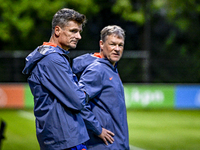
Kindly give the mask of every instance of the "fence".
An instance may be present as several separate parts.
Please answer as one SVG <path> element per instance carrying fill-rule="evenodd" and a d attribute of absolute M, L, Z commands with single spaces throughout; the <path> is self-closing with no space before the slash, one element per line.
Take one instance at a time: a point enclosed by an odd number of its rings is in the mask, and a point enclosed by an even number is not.
<path fill-rule="evenodd" d="M 149 57 L 149 53 L 146 51 L 141 51 L 125 50 L 123 56 L 118 64 L 118 69 L 121 79 L 123 83 L 200 83 L 200 64 L 199 60 L 181 58 L 171 59 L 166 59 Z M 0 82 L 27 82 L 27 76 L 21 74 L 25 64 L 25 58 L 31 51 L 13 51 L 11 52 L 0 52 Z M 85 53 L 92 52 L 90 51 L 80 51 L 72 50 L 69 55 L 71 59 Z"/>
<path fill-rule="evenodd" d="M 147 73 L 147 66 L 145 65 L 148 57 L 148 55 L 146 51 L 125 51 L 121 60 L 119 64 L 119 68 L 120 72 L 124 72 L 121 75 L 122 81 L 127 82 L 134 82 L 137 80 L 143 82 L 147 81 L 146 77 Z M 29 51 L 13 51 L 11 52 L 0 52 L 0 82 L 26 82 L 27 80 L 27 76 L 23 75 L 22 72 L 23 69 L 25 64 L 25 57 L 31 52 Z M 69 55 L 71 60 L 76 57 L 82 54 L 89 53 L 91 53 L 91 51 L 78 51 L 72 50 Z M 137 72 L 137 79 L 131 74 L 136 75 Z"/>

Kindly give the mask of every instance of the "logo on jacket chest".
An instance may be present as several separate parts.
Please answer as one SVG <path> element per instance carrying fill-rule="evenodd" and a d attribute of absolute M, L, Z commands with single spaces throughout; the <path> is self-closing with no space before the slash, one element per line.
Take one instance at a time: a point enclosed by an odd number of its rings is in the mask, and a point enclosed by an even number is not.
<path fill-rule="evenodd" d="M 108 79 L 110 80 L 114 79 L 113 78 L 113 76 Z"/>

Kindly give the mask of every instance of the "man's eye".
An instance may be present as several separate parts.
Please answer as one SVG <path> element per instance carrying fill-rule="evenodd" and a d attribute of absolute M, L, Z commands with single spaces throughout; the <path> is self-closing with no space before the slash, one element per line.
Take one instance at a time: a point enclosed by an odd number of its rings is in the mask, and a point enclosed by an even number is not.
<path fill-rule="evenodd" d="M 71 30 L 71 32 L 76 33 L 77 33 L 77 30 Z"/>

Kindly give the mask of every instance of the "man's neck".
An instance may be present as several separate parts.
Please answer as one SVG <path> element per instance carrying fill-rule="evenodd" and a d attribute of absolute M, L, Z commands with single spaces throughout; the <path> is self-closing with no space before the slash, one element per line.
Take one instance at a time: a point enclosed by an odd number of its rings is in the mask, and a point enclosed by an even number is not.
<path fill-rule="evenodd" d="M 64 47 L 60 44 L 55 36 L 51 36 L 50 41 L 49 39 L 49 43 L 51 43 L 55 44 L 61 48 L 67 51 L 68 51 L 68 48 L 66 47 Z"/>

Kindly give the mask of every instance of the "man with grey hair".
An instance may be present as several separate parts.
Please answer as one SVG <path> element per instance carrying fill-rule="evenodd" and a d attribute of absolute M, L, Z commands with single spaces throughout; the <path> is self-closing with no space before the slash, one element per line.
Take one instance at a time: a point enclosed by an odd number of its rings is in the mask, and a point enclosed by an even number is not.
<path fill-rule="evenodd" d="M 80 32 L 81 33 L 83 24 L 87 21 L 85 15 L 79 13 L 71 9 L 63 8 L 54 15 L 52 22 L 52 33 L 49 42 L 44 42 L 43 45 L 39 46 L 30 54 L 26 58 L 26 64 L 23 73 L 29 75 L 28 80 L 29 85 L 34 98 L 34 114 L 36 118 L 36 129 L 37 137 L 41 150 L 85 150 L 88 148 L 82 143 L 86 142 L 89 138 L 83 119 L 80 114 L 81 109 L 85 107 L 86 94 L 80 89 L 75 81 L 75 77 L 72 72 L 68 59 L 69 49 L 74 49 L 81 38 Z"/>
<path fill-rule="evenodd" d="M 73 72 L 80 75 L 79 86 L 87 93 L 89 97 L 89 101 L 85 107 L 81 112 L 83 118 L 87 127 L 90 138 L 86 143 L 88 150 L 129 150 L 129 143 L 128 130 L 126 109 L 125 102 L 123 85 L 118 73 L 117 68 L 117 63 L 121 58 L 123 53 L 125 36 L 124 30 L 120 27 L 115 25 L 110 25 L 102 29 L 101 34 L 101 38 L 99 43 L 100 47 L 100 53 L 88 54 L 83 55 L 78 57 L 73 60 L 73 64 L 72 68 Z"/>

